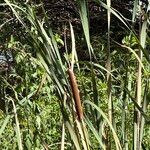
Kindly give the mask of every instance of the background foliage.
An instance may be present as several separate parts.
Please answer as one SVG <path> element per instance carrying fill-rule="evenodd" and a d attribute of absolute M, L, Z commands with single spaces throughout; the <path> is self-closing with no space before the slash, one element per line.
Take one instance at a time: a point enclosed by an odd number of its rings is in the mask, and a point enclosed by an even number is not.
<path fill-rule="evenodd" d="M 150 116 L 150 86 L 149 81 L 150 77 L 149 24 L 149 15 L 150 1 L 123 1 L 115 0 L 111 2 L 110 0 L 104 1 L 91 0 L 87 1 L 83 0 L 39 1 L 33 1 L 5 0 L 0 3 L 0 70 L 0 147 L 3 149 L 33 149 L 37 150 L 46 149 L 83 149 L 87 150 L 92 149 L 121 149 L 125 150 L 132 149 L 137 150 L 150 148 L 150 131 L 149 127 L 150 121 L 149 114 Z M 76 94 L 74 94 L 74 81 L 77 82 L 80 93 L 81 102 L 77 102 Z M 72 82 L 71 76 L 68 72 L 69 67 L 76 77 Z M 83 108 L 84 117 L 82 118 L 82 112 L 79 107 Z"/>

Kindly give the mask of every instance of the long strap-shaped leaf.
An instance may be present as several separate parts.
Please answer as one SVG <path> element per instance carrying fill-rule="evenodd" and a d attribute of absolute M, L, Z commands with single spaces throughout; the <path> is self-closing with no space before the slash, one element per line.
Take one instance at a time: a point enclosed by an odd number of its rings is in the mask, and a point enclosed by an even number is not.
<path fill-rule="evenodd" d="M 77 3 L 79 7 L 79 11 L 82 25 L 86 41 L 90 57 L 91 59 L 91 53 L 92 55 L 93 51 L 90 41 L 90 37 L 89 26 L 88 11 L 87 6 L 87 1 L 85 0 L 77 0 Z"/>
<path fill-rule="evenodd" d="M 112 131 L 114 139 L 116 146 L 116 150 L 122 150 L 122 148 L 118 137 L 115 131 L 115 129 L 114 129 L 112 124 L 104 113 L 100 108 L 90 101 L 87 100 L 83 102 L 86 104 L 88 104 L 95 108 L 102 116 L 106 122 L 107 122 L 109 126 Z"/>

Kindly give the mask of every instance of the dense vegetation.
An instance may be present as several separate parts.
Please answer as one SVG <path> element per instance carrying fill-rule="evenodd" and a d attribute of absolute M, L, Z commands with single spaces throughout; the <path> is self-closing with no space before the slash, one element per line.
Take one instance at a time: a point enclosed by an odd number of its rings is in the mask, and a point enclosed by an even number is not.
<path fill-rule="evenodd" d="M 149 22 L 150 2 L 145 0 L 124 1 L 118 0 L 88 0 L 44 0 L 35 1 L 29 0 L 25 1 L 21 0 L 2 0 L 0 3 L 0 105 L 0 148 L 3 150 L 17 149 L 21 150 L 25 149 L 30 150 L 55 150 L 60 149 L 75 150 L 96 150 L 100 149 L 109 150 L 150 150 L 150 47 L 150 39 Z"/>

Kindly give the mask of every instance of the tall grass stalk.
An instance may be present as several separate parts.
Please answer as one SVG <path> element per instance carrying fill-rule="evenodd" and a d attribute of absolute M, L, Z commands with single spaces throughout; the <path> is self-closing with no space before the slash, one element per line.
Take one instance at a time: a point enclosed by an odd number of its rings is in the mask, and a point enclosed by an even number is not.
<path fill-rule="evenodd" d="M 64 150 L 65 148 L 65 123 L 63 117 L 62 119 L 62 129 L 61 142 L 61 150 Z M 64 96 L 64 100 L 63 98 L 64 102 L 64 107 L 66 107 L 66 103 L 67 97 L 65 93 Z"/>
<path fill-rule="evenodd" d="M 111 88 L 112 90 L 111 83 L 112 85 L 111 80 L 111 74 L 107 73 L 107 82 L 108 90 L 107 88 L 108 92 L 108 113 L 110 122 L 113 123 L 112 108 L 112 104 L 113 106 L 112 101 L 112 95 Z M 107 55 L 107 59 L 106 63 L 107 69 L 110 73 L 111 71 L 111 62 L 110 47 L 110 19 L 111 13 L 108 8 L 107 12 L 108 20 L 108 29 L 107 44 L 107 53 L 106 51 Z M 111 0 L 107 0 L 107 5 L 110 9 L 111 5 Z"/>
<path fill-rule="evenodd" d="M 135 117 L 136 117 L 136 126 L 138 127 L 135 127 L 135 130 L 138 130 L 134 132 L 137 132 L 137 138 L 133 140 L 135 140 L 134 146 L 135 145 L 134 149 L 135 148 L 135 150 L 137 149 L 138 150 L 142 149 L 141 148 L 141 142 L 140 137 L 143 135 L 140 135 L 141 130 L 140 125 L 141 123 L 144 124 L 142 123 L 144 122 L 140 122 L 144 120 L 141 120 L 141 116 L 140 112 L 135 110 L 135 113 L 137 113 Z M 142 98 L 142 86 L 143 88 L 142 81 L 142 68 L 141 64 L 138 63 L 138 67 L 137 82 L 137 94 L 136 96 L 138 105 L 141 106 Z M 144 50 L 146 46 L 146 40 L 147 34 L 146 29 L 147 31 L 147 18 L 144 18 L 144 22 L 142 23 L 142 27 L 139 29 L 141 30 L 140 33 L 140 44 Z M 143 53 L 141 49 L 139 49 L 139 57 L 141 60 L 142 62 L 143 54 Z M 142 19 L 141 17 L 140 19 Z"/>
<path fill-rule="evenodd" d="M 111 124 L 115 123 L 113 121 L 114 119 L 113 114 L 113 110 L 112 95 L 112 81 L 111 81 L 112 79 L 111 74 L 107 73 L 107 86 L 108 102 L 108 112 L 109 120 L 111 123 Z M 107 11 L 107 18 L 108 28 L 107 43 L 107 49 L 106 54 L 107 52 L 106 68 L 110 73 L 111 71 L 111 61 L 110 46 L 110 31 L 111 17 L 111 13 L 108 8 Z M 111 149 L 111 139 L 110 134 L 108 131 L 108 135 L 107 148 L 108 150 Z M 109 9 L 111 7 L 111 0 L 107 0 L 107 5 Z"/>
<path fill-rule="evenodd" d="M 18 119 L 16 106 L 14 102 L 14 100 L 10 99 L 12 103 L 14 112 L 15 119 L 16 125 L 15 129 L 16 127 L 15 131 L 16 129 L 16 135 L 18 144 L 18 148 L 19 150 L 23 150 L 22 140 L 21 135 L 20 127 L 19 124 L 19 120 Z"/>
<path fill-rule="evenodd" d="M 143 101 L 142 108 L 143 112 L 146 112 L 148 104 L 149 104 L 148 100 L 149 88 L 150 87 L 149 83 L 149 79 L 148 78 L 145 86 L 145 88 L 143 97 Z M 139 141 L 139 145 L 141 149 L 142 147 L 142 142 L 144 134 L 144 131 L 145 119 L 142 115 L 141 118 L 140 126 Z"/>
<path fill-rule="evenodd" d="M 62 126 L 62 131 L 61 144 L 61 150 L 64 150 L 65 148 L 65 126 L 63 121 Z"/>
<path fill-rule="evenodd" d="M 128 144 L 127 140 L 128 142 L 127 127 L 127 119 L 128 103 L 129 97 L 125 89 L 127 87 L 130 91 L 131 89 L 131 76 L 129 72 L 129 62 L 127 61 L 129 61 L 127 58 L 126 66 L 128 66 L 126 69 L 126 74 L 124 84 L 124 88 L 122 96 L 122 102 L 123 100 L 122 105 L 122 130 L 121 128 L 122 136 L 122 141 L 121 139 L 122 146 L 124 150 L 128 150 Z"/>

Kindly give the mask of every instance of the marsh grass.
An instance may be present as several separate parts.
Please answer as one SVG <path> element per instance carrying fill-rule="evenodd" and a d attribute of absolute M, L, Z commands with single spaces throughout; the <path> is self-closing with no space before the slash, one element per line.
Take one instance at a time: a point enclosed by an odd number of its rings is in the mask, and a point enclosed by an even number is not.
<path fill-rule="evenodd" d="M 138 1 L 135 0 L 132 19 L 132 26 L 128 25 L 127 20 L 118 11 L 111 7 L 111 0 L 107 0 L 106 4 L 101 1 L 95 1 L 107 10 L 108 29 L 106 45 L 106 50 L 103 55 L 107 56 L 106 64 L 106 68 L 97 62 L 92 62 L 92 56 L 96 57 L 95 50 L 92 45 L 92 41 L 89 29 L 90 26 L 89 19 L 88 3 L 84 0 L 76 0 L 77 3 L 88 52 L 90 57 L 89 62 L 80 62 L 78 59 L 78 54 L 76 50 L 76 41 L 73 27 L 70 21 L 68 23 L 70 28 L 71 42 L 71 58 L 67 57 L 64 58 L 61 54 L 58 44 L 54 35 L 52 29 L 47 20 L 48 17 L 43 8 L 43 13 L 46 17 L 41 20 L 38 18 L 32 6 L 28 5 L 20 7 L 6 0 L 5 3 L 1 4 L 0 5 L 10 8 L 13 14 L 22 26 L 30 39 L 30 43 L 26 43 L 36 51 L 36 58 L 39 64 L 45 71 L 46 76 L 41 83 L 47 81 L 53 85 L 55 93 L 57 96 L 57 103 L 62 114 L 61 125 L 62 131 L 61 135 L 60 146 L 61 150 L 65 149 L 68 140 L 72 149 L 82 150 L 80 149 L 88 150 L 96 148 L 105 150 L 109 149 L 124 150 L 132 149 L 136 150 L 140 150 L 142 145 L 144 145 L 143 138 L 145 135 L 145 123 L 148 127 L 149 118 L 146 112 L 149 102 L 148 100 L 150 91 L 149 78 L 149 56 L 146 48 L 147 40 L 148 18 L 140 22 L 139 35 L 136 36 L 133 25 L 137 14 Z M 116 55 L 115 57 L 111 51 L 111 16 L 114 15 L 129 31 L 130 35 L 128 36 L 129 40 L 125 40 L 123 44 L 116 41 L 115 44 L 120 47 L 116 49 Z M 16 127 L 16 132 L 18 147 L 20 150 L 24 147 L 22 143 L 23 138 L 21 132 L 15 104 L 12 100 Z M 81 67 L 83 63 L 89 71 L 88 73 L 90 80 L 86 79 L 81 85 L 80 80 L 78 76 L 84 68 Z M 128 58 L 124 60 L 125 65 L 122 69 L 116 66 L 115 63 L 119 62 L 118 57 Z M 9 114 L 5 119 L 0 129 L 0 135 L 4 132 L 9 120 Z M 120 49 L 126 49 L 127 53 L 117 54 Z M 131 37 L 134 38 L 137 48 L 132 47 L 132 41 Z M 105 96 L 100 95 L 107 86 Z M 106 86 L 100 90 L 99 83 L 104 86 Z M 80 95 L 80 91 L 84 91 L 85 95 Z M 88 87 L 86 82 L 91 85 L 92 89 Z M 132 121 L 128 128 L 128 121 Z M 66 49 L 66 56 L 68 55 L 67 47 Z M 43 146 L 48 149 L 50 146 Z M 38 87 L 42 90 L 42 85 Z M 14 94 L 18 94 L 14 89 Z M 102 79 L 98 77 L 102 75 Z M 120 85 L 116 84 L 120 81 Z M 92 144 L 96 142 L 96 146 Z"/>

